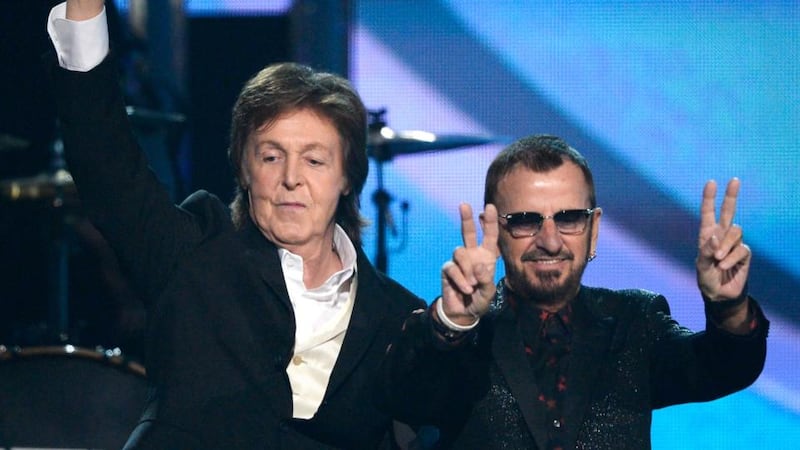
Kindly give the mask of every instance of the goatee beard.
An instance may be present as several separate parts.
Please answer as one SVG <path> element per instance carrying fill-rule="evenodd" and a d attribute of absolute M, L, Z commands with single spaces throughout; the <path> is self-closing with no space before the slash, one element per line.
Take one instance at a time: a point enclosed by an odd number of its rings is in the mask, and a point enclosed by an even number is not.
<path fill-rule="evenodd" d="M 535 272 L 536 280 L 531 280 L 525 271 L 518 271 L 514 266 L 506 264 L 506 281 L 509 287 L 521 299 L 540 305 L 559 305 L 570 301 L 576 294 L 579 288 L 584 266 L 576 268 L 577 270 L 569 275 L 563 282 L 558 283 L 562 272 L 558 270 L 544 270 Z"/>

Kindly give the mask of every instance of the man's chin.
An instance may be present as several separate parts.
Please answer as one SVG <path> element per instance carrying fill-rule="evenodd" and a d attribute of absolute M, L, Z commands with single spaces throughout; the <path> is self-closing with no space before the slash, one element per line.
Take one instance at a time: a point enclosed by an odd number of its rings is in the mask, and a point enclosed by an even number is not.
<path fill-rule="evenodd" d="M 580 282 L 580 276 L 572 277 L 568 273 L 558 269 L 544 270 L 533 270 L 528 266 L 526 271 L 507 270 L 506 281 L 511 289 L 522 298 L 526 298 L 543 305 L 557 305 L 570 300 L 577 292 Z"/>
<path fill-rule="evenodd" d="M 545 272 L 537 272 L 535 276 L 527 286 L 528 295 L 539 303 L 546 304 L 558 304 L 570 300 L 574 295 L 578 287 L 569 283 L 569 279 L 562 279 L 562 273 L 559 271 L 549 271 Z"/>

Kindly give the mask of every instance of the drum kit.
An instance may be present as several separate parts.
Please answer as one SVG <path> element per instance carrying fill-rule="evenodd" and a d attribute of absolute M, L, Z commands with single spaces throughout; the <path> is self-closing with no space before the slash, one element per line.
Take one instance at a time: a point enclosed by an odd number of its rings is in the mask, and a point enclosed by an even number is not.
<path fill-rule="evenodd" d="M 47 323 L 44 328 L 47 338 L 29 346 L 24 343 L 7 342 L 0 346 L 0 380 L 5 388 L 0 400 L 0 448 L 54 446 L 76 448 L 121 448 L 144 402 L 146 388 L 144 368 L 135 360 L 122 355 L 120 349 L 86 348 L 71 335 L 72 325 L 69 315 L 68 265 L 71 245 L 66 232 L 80 213 L 79 196 L 71 175 L 63 163 L 61 146 L 54 145 L 52 170 L 32 176 L 0 179 L 0 205 L 37 205 L 55 212 L 46 216 L 56 223 L 48 225 L 50 243 L 48 279 Z M 497 140 L 489 136 L 438 134 L 422 131 L 397 131 L 387 126 L 385 119 L 386 109 L 369 112 L 367 155 L 375 162 L 377 186 L 372 198 L 376 206 L 377 245 L 375 265 L 385 273 L 388 263 L 386 243 L 387 231 L 391 219 L 390 204 L 393 196 L 384 187 L 383 166 L 396 157 L 492 143 Z M 156 128 L 183 124 L 183 116 L 156 112 L 138 108 L 127 108 L 133 128 Z M 0 133 L 0 152 L 23 152 L 29 147 L 25 140 Z M 88 436 L 86 426 L 78 426 L 86 420 L 98 421 Z"/>

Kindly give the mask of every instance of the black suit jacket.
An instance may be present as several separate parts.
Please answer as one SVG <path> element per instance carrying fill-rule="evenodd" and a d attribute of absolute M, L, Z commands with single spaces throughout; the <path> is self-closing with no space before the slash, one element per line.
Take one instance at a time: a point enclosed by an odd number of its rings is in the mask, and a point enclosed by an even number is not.
<path fill-rule="evenodd" d="M 642 449 L 650 447 L 651 413 L 653 409 L 681 403 L 713 400 L 746 387 L 759 376 L 765 360 L 768 322 L 755 301 L 750 300 L 759 325 L 749 336 L 732 335 L 708 323 L 706 331 L 695 333 L 678 325 L 670 316 L 667 301 L 663 296 L 640 290 L 613 291 L 605 289 L 583 287 L 573 304 L 573 334 L 567 377 L 569 389 L 563 408 L 563 422 L 558 424 L 548 422 L 544 408 L 538 400 L 539 386 L 525 354 L 514 310 L 504 303 L 496 301 L 488 315 L 482 318 L 476 335 L 468 342 L 455 348 L 445 346 L 433 336 L 429 315 L 412 315 L 400 340 L 393 345 L 385 367 L 386 407 L 410 423 L 436 425 L 441 433 L 438 448 L 480 449 L 545 448 L 548 427 L 565 426 L 565 448 L 592 449 Z"/>
<path fill-rule="evenodd" d="M 102 64 L 88 73 L 68 72 L 51 63 L 68 164 L 85 210 L 118 254 L 121 264 L 148 304 L 148 332 L 146 360 L 150 390 L 149 404 L 127 446 L 132 449 L 374 448 L 381 443 L 391 425 L 391 418 L 374 406 L 374 386 L 382 356 L 410 311 L 425 305 L 420 299 L 373 268 L 361 249 L 357 249 L 358 288 L 351 320 L 323 401 L 313 420 L 292 420 L 292 390 L 285 370 L 293 352 L 295 321 L 276 248 L 252 223 L 235 230 L 227 207 L 214 196 L 200 190 L 176 208 L 149 168 L 130 130 L 111 57 Z"/>

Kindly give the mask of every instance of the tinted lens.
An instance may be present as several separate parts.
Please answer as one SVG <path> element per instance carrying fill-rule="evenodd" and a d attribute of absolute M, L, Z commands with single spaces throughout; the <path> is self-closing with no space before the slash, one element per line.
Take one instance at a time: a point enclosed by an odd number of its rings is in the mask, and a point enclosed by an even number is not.
<path fill-rule="evenodd" d="M 566 233 L 578 233 L 582 232 L 587 222 L 589 213 L 585 210 L 566 210 L 555 214 L 553 218 L 559 231 Z"/>
<path fill-rule="evenodd" d="M 524 212 L 512 214 L 507 218 L 507 228 L 512 235 L 516 236 L 531 235 L 536 233 L 540 228 L 543 218 L 540 214 L 531 212 Z"/>

